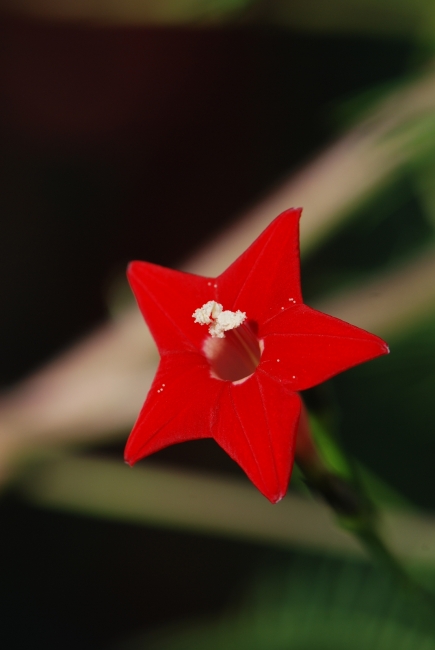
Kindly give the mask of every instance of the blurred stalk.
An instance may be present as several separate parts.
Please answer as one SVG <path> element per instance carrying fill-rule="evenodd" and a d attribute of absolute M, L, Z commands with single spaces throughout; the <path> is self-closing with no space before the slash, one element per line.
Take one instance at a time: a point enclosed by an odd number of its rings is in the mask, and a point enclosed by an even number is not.
<path fill-rule="evenodd" d="M 105 519 L 191 531 L 285 548 L 298 547 L 344 556 L 367 557 L 362 547 L 347 530 L 341 530 L 336 525 L 330 509 L 319 501 L 289 493 L 280 503 L 272 507 L 262 495 L 246 480 L 211 476 L 172 468 L 165 468 L 151 460 L 133 470 L 120 462 L 97 458 L 66 456 L 47 452 L 37 463 L 34 459 L 22 465 L 11 487 L 30 503 L 42 507 Z M 417 513 L 384 509 L 379 516 L 380 530 L 397 556 L 414 566 L 435 566 L 435 518 Z"/>

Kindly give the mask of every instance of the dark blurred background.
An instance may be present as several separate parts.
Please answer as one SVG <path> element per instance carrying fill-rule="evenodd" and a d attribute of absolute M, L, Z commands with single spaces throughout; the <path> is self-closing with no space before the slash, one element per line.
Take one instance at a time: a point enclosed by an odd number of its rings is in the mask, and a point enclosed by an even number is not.
<path fill-rule="evenodd" d="M 334 135 L 333 108 L 344 98 L 400 76 L 408 67 L 410 44 L 379 39 L 303 35 L 276 28 L 100 28 L 3 19 L 0 29 L 1 119 L 1 268 L 2 340 L 0 371 L 3 385 L 17 380 L 106 317 L 105 294 L 112 279 L 133 259 L 145 259 L 164 265 L 176 265 L 262 195 L 273 183 L 311 158 Z"/>
<path fill-rule="evenodd" d="M 351 98 L 398 81 L 424 60 L 411 38 L 366 34 L 313 33 L 276 26 L 138 27 L 77 24 L 3 15 L 0 24 L 0 274 L 1 336 L 0 381 L 5 389 L 19 381 L 107 318 L 109 290 L 131 259 L 142 259 L 174 267 L 266 193 L 276 182 L 305 163 L 331 142 L 341 128 L 337 110 Z M 8 489 L 1 500 L 2 538 L 0 598 L 2 648 L 109 648 L 138 633 L 221 612 L 239 598 L 259 568 L 297 561 L 296 551 L 272 551 L 266 546 L 146 527 L 99 521 L 75 515 L 51 512 L 28 505 Z M 421 452 L 411 464 L 410 478 L 400 483 L 400 463 L 409 444 L 404 440 L 392 449 L 390 442 L 379 442 L 379 429 L 367 431 L 372 422 L 361 417 L 347 440 L 348 448 L 423 506 L 433 507 L 432 457 Z M 219 450 L 206 441 L 162 452 L 161 459 L 220 472 L 238 472 Z M 354 372 L 355 380 L 338 379 L 327 391 L 346 398 L 342 417 L 344 422 L 366 407 L 358 389 L 365 381 L 369 398 L 376 402 L 376 391 L 368 368 Z M 341 274 L 348 244 L 344 233 L 340 258 L 333 248 L 306 261 L 308 298 L 324 289 L 315 279 L 330 269 L 331 254 Z M 122 458 L 122 443 L 93 449 Z M 380 407 L 385 424 L 391 416 L 391 403 Z M 403 232 L 409 232 L 409 209 L 403 209 Z M 411 418 L 411 408 L 393 421 Z M 413 478 L 424 464 L 420 483 Z M 417 234 L 426 237 L 424 223 Z"/>

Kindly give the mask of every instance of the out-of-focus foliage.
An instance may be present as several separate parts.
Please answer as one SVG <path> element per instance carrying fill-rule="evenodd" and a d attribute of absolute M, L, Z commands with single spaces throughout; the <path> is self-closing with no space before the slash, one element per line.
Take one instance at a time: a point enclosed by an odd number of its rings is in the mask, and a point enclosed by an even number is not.
<path fill-rule="evenodd" d="M 282 565 L 263 570 L 256 583 L 242 603 L 233 606 L 220 617 L 206 622 L 197 621 L 185 626 L 175 626 L 170 630 L 160 632 L 116 646 L 116 650 L 210 650 L 283 650 L 289 648 L 293 650 L 368 650 L 435 650 L 435 639 L 419 620 L 419 614 L 405 592 L 399 591 L 389 577 L 375 568 L 362 563 L 345 560 L 335 560 L 295 553 L 290 563 L 283 560 Z"/>
<path fill-rule="evenodd" d="M 231 19 L 251 4 L 254 0 L 125 0 L 116 3 L 98 0 L 46 0 L 42 3 L 38 0 L 1 0 L 0 7 L 12 13 L 37 15 L 47 18 L 57 18 L 69 20 L 86 20 L 102 22 L 108 22 L 158 25 L 165 24 L 213 23 L 218 21 Z"/>
<path fill-rule="evenodd" d="M 117 3 L 95 0 L 2 0 L 0 7 L 12 13 L 37 15 L 49 18 L 139 24 L 205 24 L 227 22 L 235 22 L 245 24 L 270 24 L 301 30 L 352 33 L 369 33 L 396 37 L 403 36 L 432 41 L 435 34 L 435 9 L 431 0 L 328 0 L 246 0 L 127 0 Z"/>
<path fill-rule="evenodd" d="M 435 650 L 435 639 L 420 623 L 411 599 L 384 573 L 362 562 L 319 557 L 292 551 L 288 555 L 278 552 L 271 563 L 259 570 L 255 584 L 237 604 L 231 595 L 221 616 L 198 619 L 115 645 L 117 650 L 223 650 L 349 650 Z M 337 434 L 345 449 L 369 470 L 360 473 L 367 491 L 377 504 L 413 504 L 433 510 L 435 438 L 433 429 L 435 372 L 435 304 L 422 321 L 417 320 L 391 337 L 391 356 L 353 370 L 306 396 L 318 416 L 318 439 L 331 465 L 346 475 L 348 467 L 332 435 Z M 402 143 L 400 162 L 386 181 L 384 176 L 369 195 L 358 195 L 338 227 L 331 227 L 304 260 L 303 287 L 308 302 L 343 289 L 350 290 L 435 249 L 435 112 L 431 107 L 417 112 L 396 126 L 394 106 L 389 115 L 393 125 L 380 144 L 395 140 Z M 89 0 L 0 0 L 0 6 L 10 13 L 76 22 L 171 26 L 237 25 L 246 28 L 267 25 L 291 36 L 299 31 L 401 39 L 414 44 L 414 60 L 430 64 L 435 38 L 435 5 L 432 0 L 217 0 L 124 0 L 120 2 Z M 368 88 L 355 98 L 346 98 L 323 119 L 333 121 L 335 132 L 343 133 L 350 125 L 358 127 L 373 107 L 397 91 L 413 86 L 409 69 L 383 87 Z M 105 499 L 109 492 L 95 472 L 94 477 L 101 495 L 100 515 L 107 511 L 110 517 L 125 521 Z M 162 556 L 143 557 L 143 563 L 160 565 L 162 574 L 171 572 Z M 149 519 L 149 527 L 161 525 L 159 518 Z M 71 548 L 71 556 L 77 563 L 76 548 Z M 435 283 L 434 277 L 426 277 L 426 285 Z M 426 582 L 432 582 L 432 576 L 425 575 Z M 83 474 L 76 480 L 85 483 Z"/>
<path fill-rule="evenodd" d="M 300 29 L 353 33 L 389 34 L 393 36 L 402 35 L 431 38 L 435 25 L 435 13 L 433 4 L 428 0 L 333 0 L 326 3 L 321 0 L 261 0 L 253 3 L 252 12 L 257 18 L 261 18 L 267 22 Z"/>
<path fill-rule="evenodd" d="M 435 382 L 435 304 L 426 311 L 424 318 L 396 331 L 389 339 L 391 353 L 387 363 L 377 362 L 361 366 L 333 379 L 324 390 L 336 405 L 335 427 L 341 430 L 342 441 L 349 451 L 420 506 L 433 507 L 433 483 L 429 468 L 435 453 L 433 430 L 433 398 Z M 389 137 L 408 131 L 406 138 L 409 155 L 405 163 L 392 178 L 353 210 L 339 228 L 326 237 L 321 246 L 304 260 L 303 274 L 305 295 L 308 301 L 324 293 L 357 286 L 386 271 L 396 269 L 435 248 L 435 113 L 432 109 L 392 130 Z M 377 88 L 343 104 L 335 114 L 349 122 L 356 122 L 389 90 Z M 427 276 L 416 291 L 424 292 L 425 285 L 433 287 L 434 277 Z"/>
<path fill-rule="evenodd" d="M 305 260 L 303 266 L 303 286 L 307 301 L 314 300 L 325 292 L 330 292 L 364 282 L 382 272 L 393 268 L 416 257 L 419 253 L 432 247 L 435 242 L 435 230 L 432 222 L 420 199 L 414 180 L 415 176 L 405 170 L 395 176 L 388 185 L 384 186 L 355 209 L 336 232 L 327 237 L 322 246 Z M 425 165 L 421 171 L 428 175 L 428 169 Z"/>
<path fill-rule="evenodd" d="M 391 343 L 391 353 L 388 364 L 382 365 L 375 362 L 352 370 L 344 377 L 336 377 L 332 383 L 340 407 L 342 439 L 347 449 L 415 502 L 422 507 L 433 508 L 434 485 L 432 468 L 435 451 L 435 439 L 433 429 L 433 403 L 435 380 L 435 318 L 431 317 Z"/>

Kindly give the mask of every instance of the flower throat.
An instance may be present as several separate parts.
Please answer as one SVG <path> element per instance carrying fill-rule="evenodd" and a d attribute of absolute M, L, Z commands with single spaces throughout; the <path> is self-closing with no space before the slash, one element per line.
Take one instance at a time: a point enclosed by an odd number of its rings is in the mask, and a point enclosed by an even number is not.
<path fill-rule="evenodd" d="M 239 310 L 235 312 L 224 310 L 222 305 L 214 301 L 209 301 L 193 313 L 194 320 L 201 325 L 209 325 L 209 331 L 210 337 L 206 338 L 203 348 L 204 353 L 210 365 L 212 376 L 218 379 L 237 383 L 245 380 L 254 373 L 260 361 L 263 344 L 259 341 L 246 319 L 246 313 Z"/>

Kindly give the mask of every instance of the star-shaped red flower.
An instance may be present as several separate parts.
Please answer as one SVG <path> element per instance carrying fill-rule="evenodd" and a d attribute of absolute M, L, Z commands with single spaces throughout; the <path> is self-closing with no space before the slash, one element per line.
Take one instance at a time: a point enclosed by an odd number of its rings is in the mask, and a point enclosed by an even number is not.
<path fill-rule="evenodd" d="M 257 488 L 272 502 L 278 502 L 286 493 L 294 458 L 295 440 L 301 408 L 301 400 L 298 391 L 312 387 L 357 364 L 387 353 L 389 349 L 381 339 L 345 322 L 314 310 L 303 304 L 300 286 L 299 237 L 300 209 L 291 209 L 278 216 L 243 254 L 217 278 L 208 278 L 169 269 L 145 262 L 134 262 L 129 266 L 128 277 L 138 303 L 157 345 L 161 359 L 156 376 L 126 446 L 125 459 L 130 464 L 169 445 L 188 440 L 212 437 L 240 465 Z M 231 323 L 212 337 L 210 333 L 222 308 Z M 211 324 L 210 330 L 200 322 Z"/>

